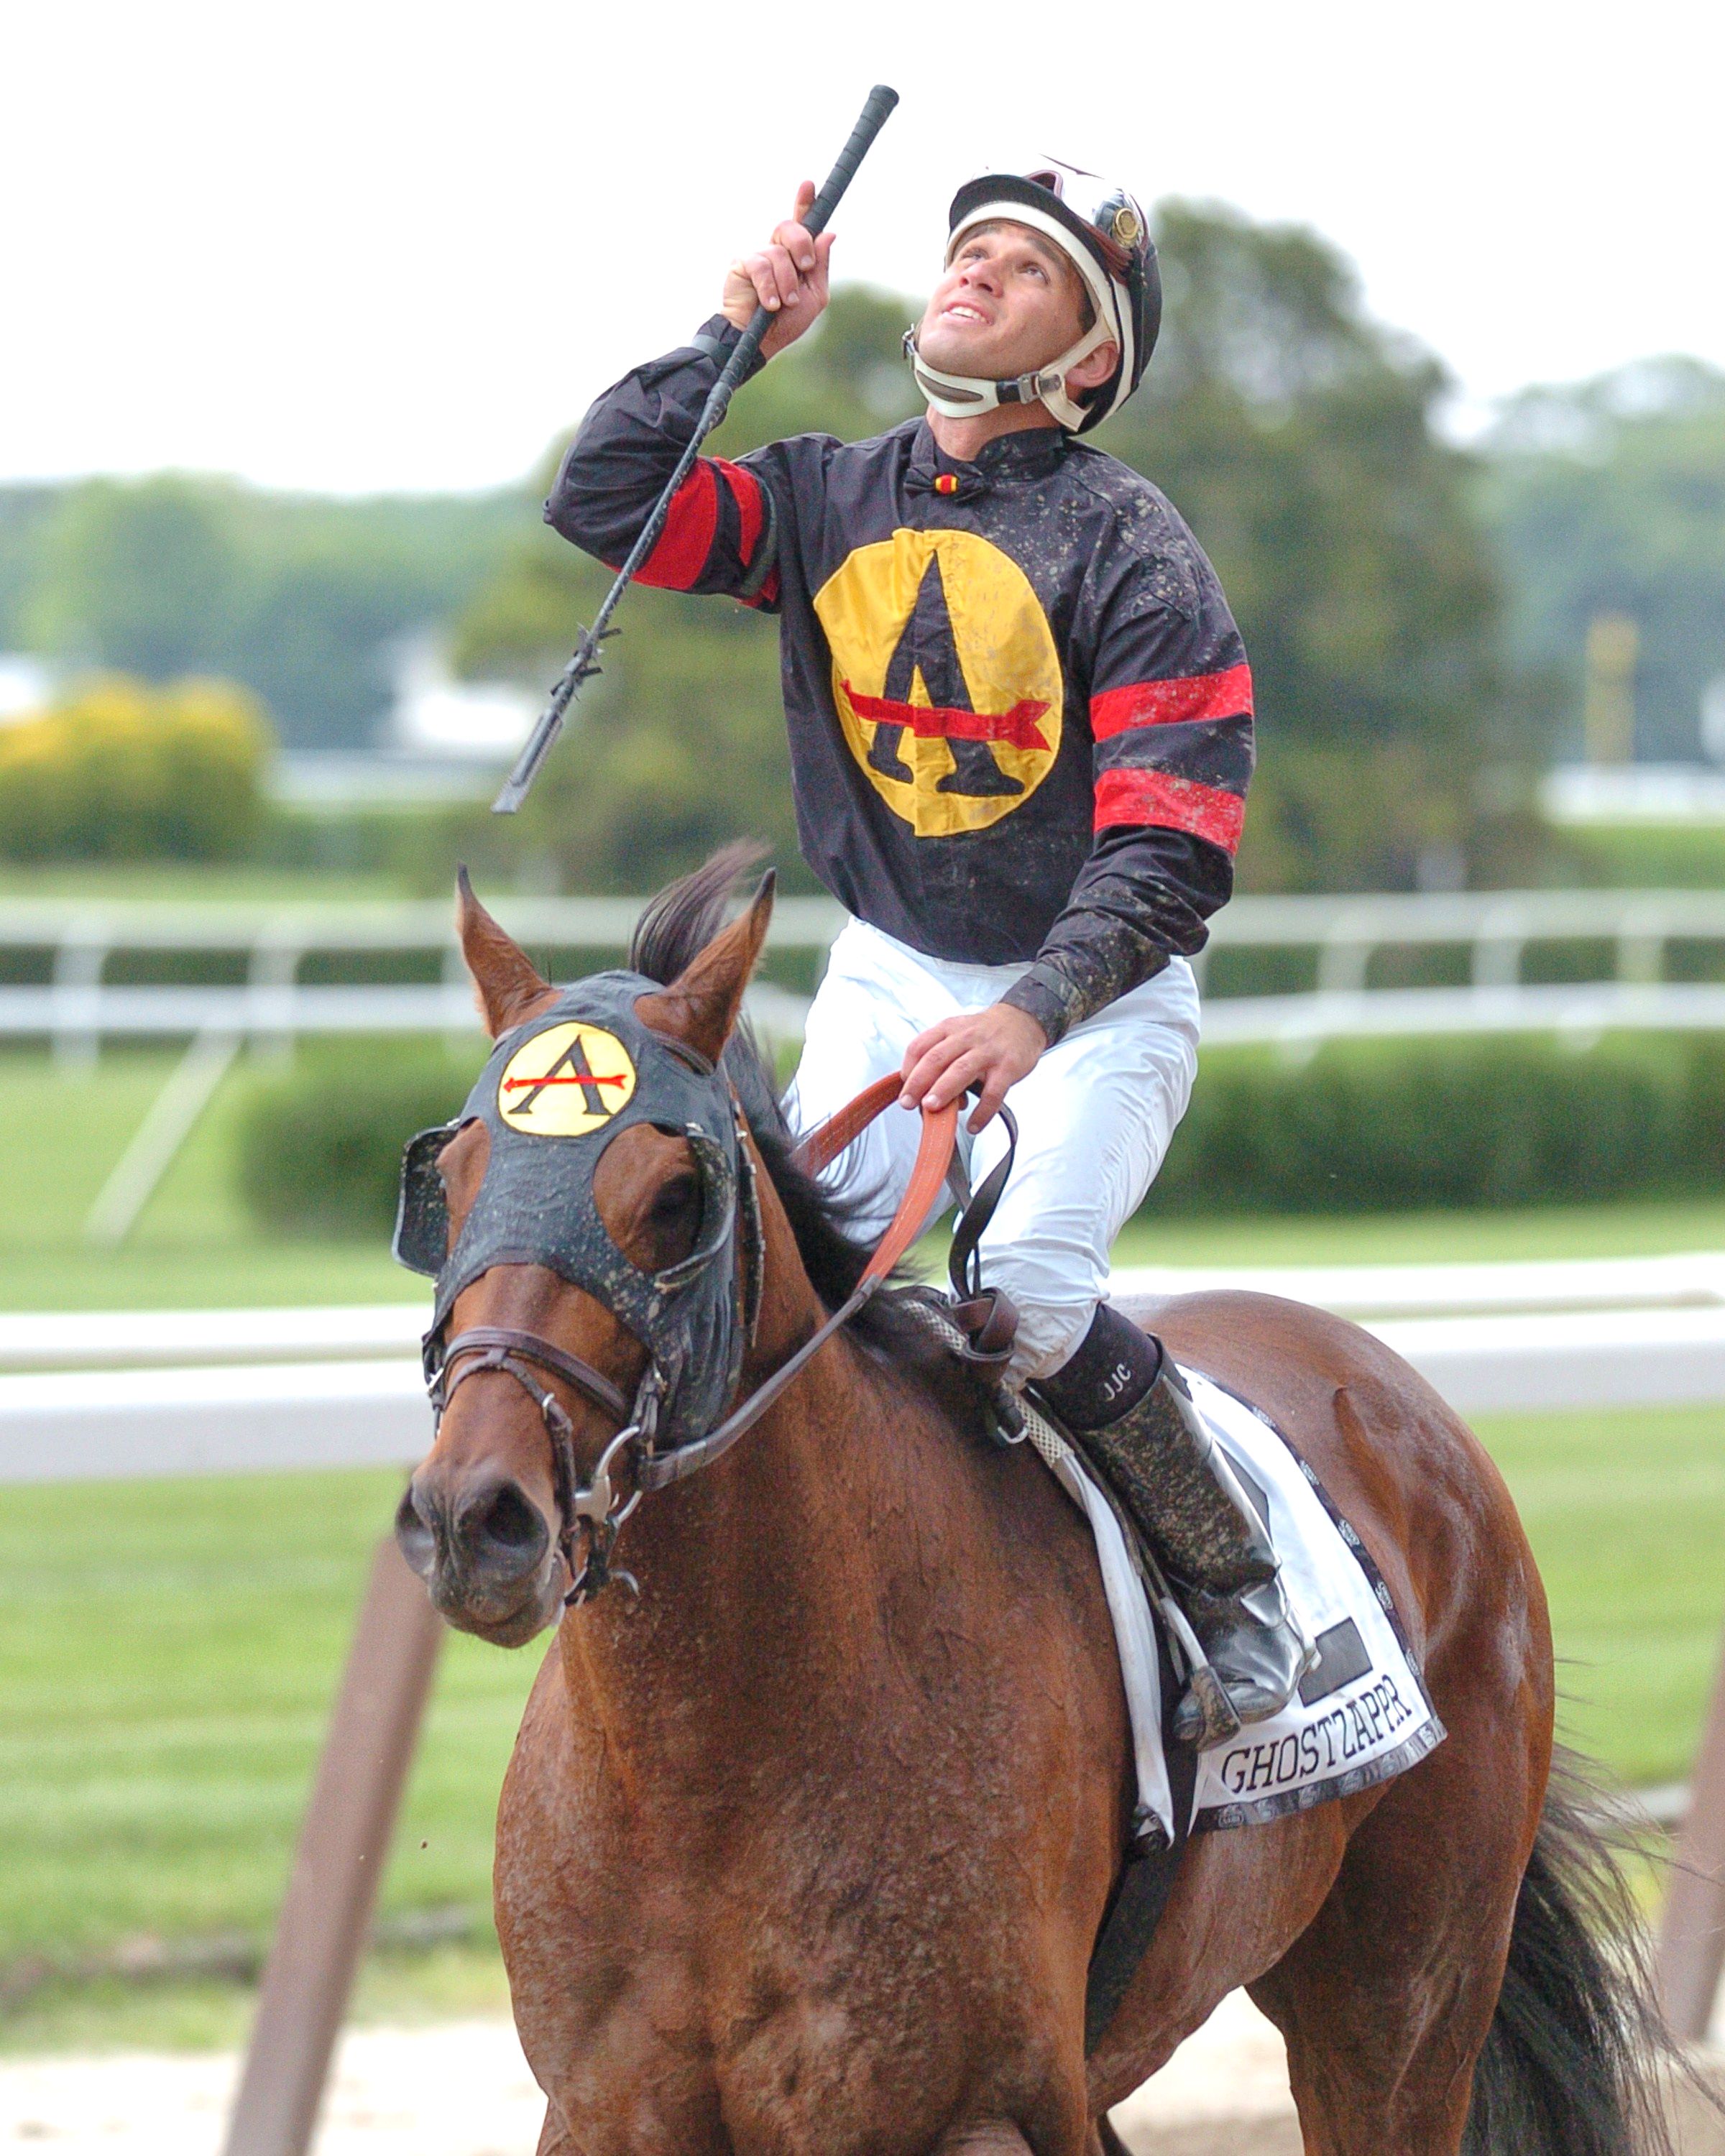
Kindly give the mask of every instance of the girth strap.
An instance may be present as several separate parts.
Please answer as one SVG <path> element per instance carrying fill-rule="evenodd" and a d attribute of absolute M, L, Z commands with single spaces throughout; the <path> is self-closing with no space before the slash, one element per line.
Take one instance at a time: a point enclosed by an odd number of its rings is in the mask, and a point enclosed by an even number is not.
<path fill-rule="evenodd" d="M 1086 1982 L 1084 2055 L 1095 2056 L 1147 1952 L 1173 1887 L 1180 1863 L 1189 1844 L 1199 1753 L 1194 1747 L 1173 1739 L 1172 1705 L 1179 1691 L 1164 1626 L 1156 1627 L 1161 1694 L 1163 1703 L 1163 1742 L 1176 1831 L 1173 1845 L 1160 1848 L 1152 1840 L 1136 1836 L 1126 1851 L 1112 1895 L 1093 1948 Z"/>

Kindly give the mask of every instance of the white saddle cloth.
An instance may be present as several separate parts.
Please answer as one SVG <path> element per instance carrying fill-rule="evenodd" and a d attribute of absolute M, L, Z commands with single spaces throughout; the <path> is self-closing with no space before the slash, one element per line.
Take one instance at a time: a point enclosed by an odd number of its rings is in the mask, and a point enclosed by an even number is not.
<path fill-rule="evenodd" d="M 1266 1418 L 1194 1370 L 1184 1370 L 1194 1399 L 1251 1494 L 1261 1502 L 1290 1603 L 1320 1657 L 1285 1712 L 1200 1754 L 1189 1832 L 1211 1831 L 1260 1823 L 1373 1786 L 1404 1772 L 1431 1751 L 1445 1735 L 1404 1639 L 1389 1591 L 1353 1528 L 1332 1508 L 1315 1476 Z M 1028 1417 L 1034 1445 L 1091 1525 L 1116 1633 L 1132 1730 L 1140 1804 L 1174 1840 L 1176 1825 L 1163 1744 L 1161 1686 L 1149 1604 L 1117 1519 L 1081 1459 L 1034 1411 Z"/>

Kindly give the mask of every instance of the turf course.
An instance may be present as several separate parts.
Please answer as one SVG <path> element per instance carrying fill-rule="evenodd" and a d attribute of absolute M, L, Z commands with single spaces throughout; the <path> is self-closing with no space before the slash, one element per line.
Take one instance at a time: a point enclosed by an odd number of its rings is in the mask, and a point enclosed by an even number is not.
<path fill-rule="evenodd" d="M 122 1248 L 114 1252 L 85 1243 L 81 1229 L 89 1209 L 178 1059 L 171 1050 L 105 1052 L 94 1070 L 55 1066 L 42 1054 L 0 1053 L 0 1124 L 10 1138 L 0 1191 L 0 1309 L 180 1307 L 413 1300 L 419 1284 L 393 1264 L 382 1244 L 266 1242 L 255 1231 L 235 1197 L 233 1159 L 237 1116 L 251 1075 L 244 1061 L 229 1075 Z"/>
<path fill-rule="evenodd" d="M 400 1478 L 389 1471 L 0 1491 L 0 2002 L 8 1971 L 39 1957 L 64 1968 L 143 1937 L 172 1941 L 267 1936 L 374 1540 L 388 1525 Z M 482 1936 L 487 1920 L 491 1811 L 538 1649 L 512 1657 L 452 1635 L 390 1868 L 388 1909 L 466 1907 Z M 168 2009 L 100 1984 L 0 2016 L 0 2047 L 98 2041 L 211 2041 L 234 2036 L 238 2010 L 232 1986 L 176 1987 Z"/>

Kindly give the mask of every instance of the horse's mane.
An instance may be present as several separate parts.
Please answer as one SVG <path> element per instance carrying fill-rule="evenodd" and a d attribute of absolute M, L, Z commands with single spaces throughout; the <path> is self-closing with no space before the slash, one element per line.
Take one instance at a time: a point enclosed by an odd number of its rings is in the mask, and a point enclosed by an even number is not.
<path fill-rule="evenodd" d="M 761 1158 L 789 1221 L 809 1281 L 829 1311 L 839 1307 L 855 1288 L 872 1253 L 855 1234 L 855 1223 L 875 1195 L 866 1188 L 819 1183 L 794 1164 L 794 1142 L 768 1053 L 746 1019 L 741 1019 L 724 1053 L 723 1068 L 734 1086 Z M 748 840 L 722 848 L 696 870 L 666 886 L 649 902 L 638 921 L 628 956 L 631 970 L 668 985 L 724 926 L 730 897 L 743 875 L 762 861 L 764 849 Z M 859 1337 L 893 1351 L 895 1360 L 925 1361 L 927 1334 L 886 1296 L 876 1296 L 852 1323 Z"/>

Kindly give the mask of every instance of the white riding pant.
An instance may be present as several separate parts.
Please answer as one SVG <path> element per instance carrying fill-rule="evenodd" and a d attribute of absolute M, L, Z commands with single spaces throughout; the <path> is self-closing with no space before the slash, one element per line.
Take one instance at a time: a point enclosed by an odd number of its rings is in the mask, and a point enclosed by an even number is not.
<path fill-rule="evenodd" d="M 1196 1067 L 1199 1021 L 1198 988 L 1189 964 L 1176 956 L 1162 973 L 1071 1029 L 1007 1096 L 1020 1128 L 1017 1158 L 998 1209 L 979 1245 L 983 1281 L 1008 1293 L 1021 1317 L 1008 1381 L 1015 1385 L 1056 1372 L 1080 1346 L 1106 1288 L 1112 1241 L 1147 1193 L 1189 1097 Z M 1029 969 L 939 962 L 855 919 L 838 936 L 809 1016 L 803 1055 L 785 1105 L 795 1132 L 812 1130 L 873 1081 L 901 1068 L 910 1041 L 942 1019 L 988 1008 Z M 854 1229 L 872 1242 L 883 1235 L 908 1183 L 920 1137 L 921 1116 L 893 1106 L 829 1169 L 828 1178 L 863 1201 Z M 1004 1153 L 1008 1135 L 999 1116 L 972 1141 L 960 1130 L 974 1185 Z M 929 1217 L 937 1219 L 951 1201 L 942 1198 Z"/>

